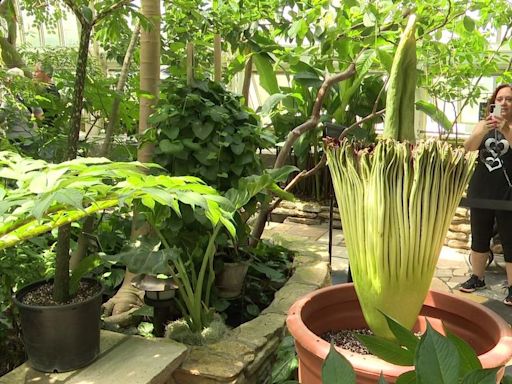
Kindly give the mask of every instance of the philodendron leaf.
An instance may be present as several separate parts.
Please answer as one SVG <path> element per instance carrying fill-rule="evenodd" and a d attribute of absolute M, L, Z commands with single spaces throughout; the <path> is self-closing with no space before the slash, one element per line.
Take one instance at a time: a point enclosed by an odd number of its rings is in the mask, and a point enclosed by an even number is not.
<path fill-rule="evenodd" d="M 171 275 L 172 271 L 169 264 L 172 261 L 177 259 L 181 251 L 177 248 L 163 249 L 156 249 L 154 244 L 144 242 L 142 243 L 137 243 L 130 249 L 124 252 L 119 253 L 115 255 L 106 255 L 101 257 L 104 259 L 113 262 L 118 262 L 126 266 L 130 272 L 137 273 L 135 274 L 143 273 L 155 275 L 161 273 Z"/>
<path fill-rule="evenodd" d="M 460 369 L 459 376 L 462 377 L 468 373 L 474 370 L 483 368 L 475 352 L 471 346 L 465 341 L 459 337 L 452 333 L 447 331 L 447 336 L 450 341 L 455 345 L 459 354 L 460 360 Z"/>
<path fill-rule="evenodd" d="M 288 94 L 278 93 L 277 93 L 268 97 L 262 106 L 261 109 L 260 113 L 264 116 L 268 116 L 275 106 L 276 105 L 289 96 Z"/>
<path fill-rule="evenodd" d="M 273 68 L 273 61 L 271 57 L 266 53 L 259 53 L 253 55 L 255 65 L 259 74 L 260 84 L 270 95 L 281 92 L 280 91 L 277 80 L 276 74 Z"/>
<path fill-rule="evenodd" d="M 397 343 L 378 336 L 360 335 L 356 334 L 356 336 L 368 349 L 371 353 L 384 360 L 393 364 L 404 366 L 409 366 L 413 365 L 414 359 L 414 351 L 410 351 L 402 347 Z"/>
<path fill-rule="evenodd" d="M 322 366 L 322 382 L 330 384 L 349 384 L 356 383 L 356 378 L 355 373 L 349 361 L 335 349 L 334 345 L 331 344 L 329 352 Z"/>
<path fill-rule="evenodd" d="M 414 372 L 412 369 L 412 371 L 408 371 L 402 374 L 397 378 L 396 383 L 397 384 L 415 384 L 417 383 L 415 370 Z"/>
<path fill-rule="evenodd" d="M 427 331 L 421 339 L 416 352 L 415 361 L 416 372 L 419 383 L 453 384 L 458 382 L 459 374 L 460 359 L 455 346 L 452 342 L 431 327 L 427 320 Z"/>
<path fill-rule="evenodd" d="M 496 384 L 496 375 L 501 367 L 489 369 L 478 369 L 468 373 L 463 377 L 462 384 Z"/>
<path fill-rule="evenodd" d="M 451 122 L 445 114 L 444 112 L 439 109 L 433 104 L 423 100 L 418 100 L 415 104 L 417 110 L 424 112 L 426 114 L 436 122 L 443 128 L 445 132 L 450 132 L 453 126 Z"/>
<path fill-rule="evenodd" d="M 506 375 L 502 378 L 501 383 L 502 384 L 512 384 L 512 376 L 508 375 Z"/>
<path fill-rule="evenodd" d="M 387 315 L 383 313 L 384 316 L 391 331 L 396 338 L 400 345 L 406 347 L 410 352 L 414 353 L 419 342 L 419 338 L 410 330 L 406 328 L 399 323 L 395 320 Z"/>

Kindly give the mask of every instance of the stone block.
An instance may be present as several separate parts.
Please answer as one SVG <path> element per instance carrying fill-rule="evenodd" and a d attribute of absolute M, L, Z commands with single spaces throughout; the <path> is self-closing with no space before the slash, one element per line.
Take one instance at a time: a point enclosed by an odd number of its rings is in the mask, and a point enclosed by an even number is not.
<path fill-rule="evenodd" d="M 317 225 L 321 224 L 321 220 L 318 218 L 306 218 L 302 217 L 288 216 L 284 221 L 284 223 L 296 223 L 310 225 Z"/>
<path fill-rule="evenodd" d="M 317 214 L 316 213 L 306 212 L 296 209 L 291 209 L 283 208 L 277 207 L 279 208 L 275 208 L 272 212 L 279 215 L 283 215 L 287 216 L 305 218 L 316 218 Z"/>
<path fill-rule="evenodd" d="M 470 236 L 466 233 L 462 232 L 454 232 L 449 230 L 447 233 L 446 237 L 448 240 L 452 240 L 467 241 L 469 237 Z"/>
<path fill-rule="evenodd" d="M 323 262 L 319 262 L 313 265 L 308 265 L 302 266 L 297 268 L 292 276 L 288 281 L 287 284 L 297 283 L 302 284 L 307 284 L 318 288 L 319 282 L 325 281 L 325 280 L 329 275 L 329 267 L 327 263 Z"/>
<path fill-rule="evenodd" d="M 461 207 L 457 207 L 455 212 L 455 216 L 458 217 L 469 217 L 469 210 L 467 208 Z"/>
<path fill-rule="evenodd" d="M 471 231 L 470 224 L 458 224 L 454 225 L 450 225 L 449 230 L 453 232 L 457 232 L 470 233 Z"/>
<path fill-rule="evenodd" d="M 270 215 L 270 221 L 279 223 L 283 223 L 288 216 L 286 215 L 273 212 Z"/>
<path fill-rule="evenodd" d="M 282 201 L 279 205 L 280 207 L 292 210 L 299 210 L 304 212 L 315 213 L 315 214 L 321 212 L 321 207 L 318 203 L 314 202 L 303 202 L 297 201 L 293 202 L 287 201 Z"/>
<path fill-rule="evenodd" d="M 244 362 L 238 359 L 234 359 L 233 355 L 224 353 L 221 351 L 214 351 L 207 347 L 193 347 L 187 358 L 179 368 L 173 373 L 173 377 L 177 384 L 204 383 L 236 383 L 241 372 L 245 366 Z"/>
<path fill-rule="evenodd" d="M 468 250 L 470 249 L 470 245 L 468 241 L 450 240 L 449 239 L 446 243 L 446 245 L 452 248 L 463 249 Z"/>
<path fill-rule="evenodd" d="M 468 224 L 469 224 L 469 218 L 456 217 L 455 216 L 451 222 L 451 225 Z"/>
<path fill-rule="evenodd" d="M 273 313 L 286 315 L 288 311 L 291 306 L 299 297 L 303 296 L 317 288 L 326 285 L 330 281 L 330 277 L 328 274 L 326 281 L 318 282 L 317 286 L 312 285 L 298 284 L 293 283 L 291 284 L 287 284 L 276 293 L 273 301 L 266 309 L 262 311 L 262 314 L 266 314 Z"/>
<path fill-rule="evenodd" d="M 323 211 L 318 214 L 319 217 L 325 220 L 329 220 L 330 215 L 329 211 L 325 212 Z M 341 218 L 339 213 L 333 212 L 333 221 L 340 221 Z"/>

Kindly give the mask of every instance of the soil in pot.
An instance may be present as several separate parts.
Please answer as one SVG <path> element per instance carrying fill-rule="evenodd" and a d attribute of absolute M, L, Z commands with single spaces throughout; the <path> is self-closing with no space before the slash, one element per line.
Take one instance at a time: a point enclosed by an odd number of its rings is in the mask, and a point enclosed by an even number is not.
<path fill-rule="evenodd" d="M 343 330 L 337 331 L 329 331 L 321 335 L 322 339 L 330 343 L 333 342 L 337 346 L 348 351 L 364 355 L 369 355 L 370 353 L 368 349 L 357 339 L 356 335 L 373 335 L 373 331 L 364 328 L 362 329 Z"/>
<path fill-rule="evenodd" d="M 51 306 L 66 304 L 73 304 L 82 302 L 93 296 L 101 291 L 101 287 L 97 284 L 87 281 L 81 281 L 76 295 L 68 301 L 64 303 L 57 303 L 53 298 L 53 284 L 49 283 L 43 284 L 31 291 L 26 293 L 22 298 L 21 302 L 28 305 Z"/>

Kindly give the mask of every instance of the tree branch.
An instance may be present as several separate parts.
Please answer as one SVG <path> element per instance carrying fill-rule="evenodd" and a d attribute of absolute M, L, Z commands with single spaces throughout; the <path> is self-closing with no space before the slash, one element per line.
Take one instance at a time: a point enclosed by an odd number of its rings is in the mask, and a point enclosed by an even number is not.
<path fill-rule="evenodd" d="M 311 117 L 305 122 L 293 129 L 289 134 L 278 156 L 274 165 L 274 168 L 279 168 L 283 166 L 294 143 L 301 135 L 317 126 L 320 119 L 320 113 L 323 103 L 323 101 L 328 91 L 332 86 L 334 84 L 352 77 L 356 74 L 356 70 L 355 63 L 351 63 L 345 72 L 326 78 L 319 89 L 313 107 Z"/>
<path fill-rule="evenodd" d="M 301 135 L 310 130 L 316 128 L 320 119 L 320 113 L 323 103 L 325 97 L 330 88 L 335 84 L 354 76 L 356 73 L 355 59 L 344 72 L 326 78 L 318 90 L 311 116 L 306 122 L 296 127 L 289 133 L 285 142 L 275 161 L 274 169 L 282 167 L 285 163 L 289 153 L 294 143 Z M 259 241 L 263 232 L 268 215 L 273 210 L 268 201 L 262 204 L 251 234 L 251 244 Z M 289 190 L 301 179 L 306 175 L 311 175 L 314 169 L 314 174 L 322 167 L 318 166 L 323 162 L 323 157 L 319 164 L 309 172 L 303 173 L 299 173 L 290 184 L 293 184 L 284 189 Z"/>
<path fill-rule="evenodd" d="M 93 19 L 92 23 L 93 27 L 96 24 L 111 13 L 123 6 L 125 5 L 129 5 L 131 2 L 131 0 L 121 0 L 108 8 L 98 13 L 96 17 Z"/>

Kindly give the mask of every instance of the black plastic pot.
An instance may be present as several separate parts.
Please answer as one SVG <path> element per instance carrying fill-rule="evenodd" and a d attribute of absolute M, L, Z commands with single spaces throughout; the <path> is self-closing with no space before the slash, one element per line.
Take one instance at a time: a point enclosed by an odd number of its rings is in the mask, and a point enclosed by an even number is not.
<path fill-rule="evenodd" d="M 41 281 L 28 285 L 17 292 L 13 299 L 20 312 L 20 320 L 23 340 L 29 363 L 34 369 L 45 372 L 64 372 L 74 370 L 86 366 L 95 360 L 99 354 L 100 334 L 100 319 L 103 290 L 100 283 L 93 279 L 86 278 L 82 279 L 98 285 L 98 292 L 84 302 L 54 306 L 47 306 L 29 305 L 22 302 L 25 295 L 38 287 L 51 281 Z"/>

